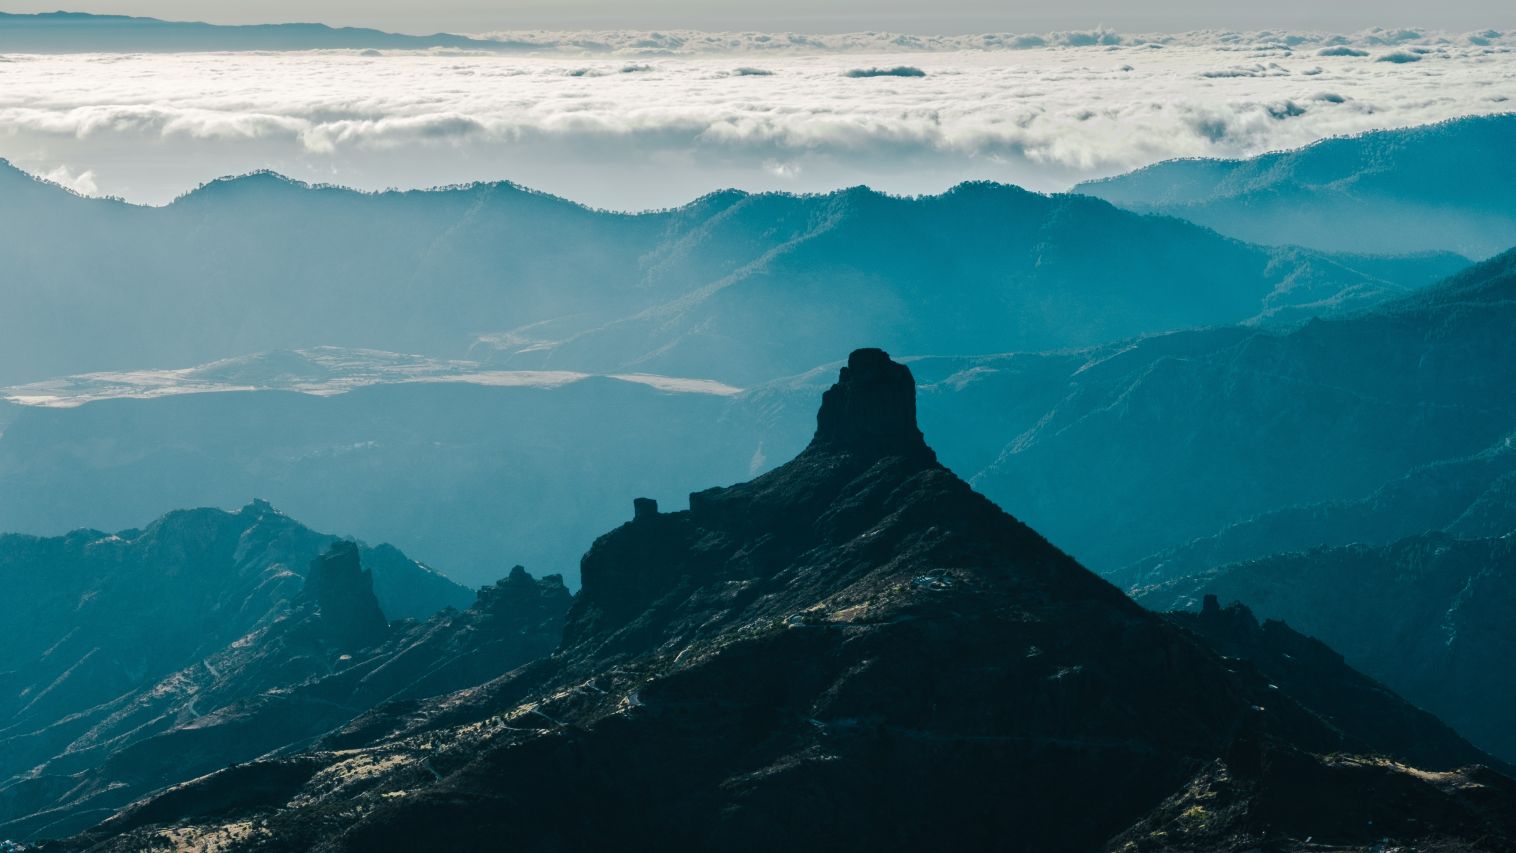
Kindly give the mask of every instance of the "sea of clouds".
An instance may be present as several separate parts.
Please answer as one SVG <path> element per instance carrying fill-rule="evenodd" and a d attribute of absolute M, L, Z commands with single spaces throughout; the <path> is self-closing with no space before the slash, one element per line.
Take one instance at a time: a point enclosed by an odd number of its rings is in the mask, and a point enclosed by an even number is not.
<path fill-rule="evenodd" d="M 636 209 L 674 205 L 719 187 L 813 191 L 860 183 L 902 193 L 936 192 L 965 179 L 995 179 L 1049 191 L 1175 156 L 1245 156 L 1338 135 L 1516 109 L 1516 34 L 1374 30 L 1348 35 L 1273 32 L 1128 35 L 1100 30 L 1035 35 L 913 36 L 873 33 L 826 36 L 744 33 L 634 32 L 486 34 L 512 49 L 495 53 L 354 51 L 0 56 L 0 158 L 80 192 L 159 204 L 210 178 L 267 167 L 304 180 L 376 189 L 506 179 L 602 207 Z"/>

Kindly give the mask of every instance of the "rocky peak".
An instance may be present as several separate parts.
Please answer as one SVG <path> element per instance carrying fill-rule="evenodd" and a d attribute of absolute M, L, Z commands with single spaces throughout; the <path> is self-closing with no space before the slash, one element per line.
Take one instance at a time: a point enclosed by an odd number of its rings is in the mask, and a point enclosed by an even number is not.
<path fill-rule="evenodd" d="M 817 430 L 810 445 L 812 449 L 872 456 L 935 456 L 926 445 L 916 420 L 915 381 L 909 368 L 894 361 L 880 348 L 864 348 L 852 352 L 836 383 L 824 393 L 817 417 Z"/>
<path fill-rule="evenodd" d="M 354 542 L 337 540 L 327 551 L 312 562 L 302 597 L 318 607 L 322 631 L 341 644 L 355 648 L 365 646 L 383 637 L 387 623 L 373 590 L 371 572 L 361 567 L 359 549 Z"/>

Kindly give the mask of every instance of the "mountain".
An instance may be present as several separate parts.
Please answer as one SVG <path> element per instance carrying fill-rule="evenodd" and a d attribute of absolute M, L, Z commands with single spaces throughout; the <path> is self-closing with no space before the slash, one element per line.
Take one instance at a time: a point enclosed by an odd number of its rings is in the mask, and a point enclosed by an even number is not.
<path fill-rule="evenodd" d="M 1243 600 L 1265 615 L 1282 619 L 1340 650 L 1349 662 L 1434 713 L 1477 744 L 1508 760 L 1516 756 L 1516 734 L 1510 727 L 1510 709 L 1516 701 L 1516 678 L 1509 664 L 1516 647 L 1510 627 L 1516 614 L 1516 536 L 1493 539 L 1459 539 L 1431 532 L 1386 545 L 1352 545 L 1276 555 L 1233 564 L 1136 590 L 1138 600 L 1154 608 L 1195 607 L 1203 595 Z"/>
<path fill-rule="evenodd" d="M 1289 318 L 1335 312 L 1421 287 L 1467 263 L 1448 254 L 1386 260 L 1254 247 L 1177 220 L 1134 215 L 1085 197 L 1048 197 L 1001 185 L 969 184 L 932 198 L 893 198 L 861 188 L 814 196 L 713 194 L 680 208 L 633 215 L 603 212 L 503 183 L 424 191 L 367 194 L 330 187 L 312 187 L 265 173 L 213 182 L 160 209 L 76 196 L 0 165 L 0 183 L 18 188 L 0 196 L 0 260 L 9 272 L 0 294 L 0 383 L 11 385 L 82 373 L 186 367 L 251 353 L 330 346 L 482 360 L 499 367 L 703 377 L 742 386 L 802 372 L 830 359 L 835 340 L 879 340 L 909 352 L 993 352 L 1093 344 L 1136 334 L 1278 314 Z"/>
<path fill-rule="evenodd" d="M 76 833 L 143 795 L 264 754 L 296 749 L 376 704 L 443 693 L 490 679 L 550 651 L 558 641 L 570 597 L 560 578 L 531 579 L 518 565 L 506 579 L 481 590 L 474 605 L 463 611 L 448 608 L 423 622 L 385 620 L 357 545 L 339 540 L 311 563 L 302 591 L 280 605 L 278 614 L 204 659 L 81 713 L 61 716 L 45 725 L 11 726 L 3 741 L 8 768 L 0 776 L 0 836 L 27 838 Z"/>
<path fill-rule="evenodd" d="M 1102 198 L 1128 209 L 1179 216 L 1237 238 L 1263 244 L 1307 246 L 1318 250 L 1381 253 L 1439 250 L 1485 259 L 1516 244 L 1516 203 L 1505 189 L 1516 183 L 1516 169 L 1507 153 L 1516 138 L 1516 113 L 1461 118 L 1437 124 L 1325 140 L 1300 149 L 1239 160 L 1179 160 L 1165 162 L 1114 178 L 1080 184 L 1073 191 Z"/>
<path fill-rule="evenodd" d="M 977 399 L 1011 400 L 1002 423 L 976 427 L 1012 438 L 972 482 L 1100 571 L 1114 571 L 1151 555 L 1259 516 L 1291 507 L 1362 499 L 1421 466 L 1483 454 L 1500 444 L 1516 429 L 1516 400 L 1507 392 L 1516 382 L 1516 252 L 1509 252 L 1406 299 L 1344 317 L 1316 320 L 1289 330 L 1218 328 L 1155 336 L 1069 355 L 959 363 L 958 384 L 981 384 Z M 1399 525 L 1434 523 L 1413 499 Z M 1490 526 L 1510 510 L 1495 504 Z"/>
<path fill-rule="evenodd" d="M 747 483 L 692 493 L 688 510 L 663 514 L 652 500 L 635 500 L 632 520 L 596 540 L 582 560 L 582 583 L 555 653 L 486 683 L 434 700 L 381 705 L 307 750 L 230 767 L 138 803 L 54 849 L 133 850 L 165 843 L 230 850 L 585 849 L 613 839 L 623 846 L 747 850 L 799 845 L 854 850 L 993 847 L 1014 850 L 1089 850 L 1117 837 L 1124 850 L 1305 849 L 1308 843 L 1366 850 L 1381 843 L 1479 850 L 1506 850 L 1516 838 L 1516 783 L 1496 770 L 1466 764 L 1490 761 L 1433 720 L 1363 682 L 1296 698 L 1254 664 L 1214 652 L 1203 632 L 1143 609 L 974 491 L 940 464 L 917 427 L 912 373 L 879 350 L 860 350 L 823 396 L 812 443 L 795 459 Z M 1306 680 L 1333 667 L 1314 657 L 1299 664 L 1268 662 Z M 1423 751 L 1415 767 L 1400 749 L 1411 743 Z"/>
<path fill-rule="evenodd" d="M 131 691 L 143 689 L 279 619 L 304 584 L 305 566 L 334 539 L 307 529 L 259 501 L 233 513 L 214 510 L 175 511 L 142 529 L 109 534 L 84 529 L 58 538 L 0 535 L 0 625 L 0 723 L 0 780 L 25 770 L 35 763 L 21 743 L 60 719 L 70 721 L 61 731 L 73 732 L 113 712 L 111 703 Z M 374 577 L 377 605 L 395 617 L 426 617 L 443 607 L 468 603 L 469 592 L 388 546 L 361 549 Z"/>
<path fill-rule="evenodd" d="M 1434 462 L 1412 469 L 1360 499 L 1291 506 L 1261 514 L 1214 533 L 1164 550 L 1106 575 L 1124 588 L 1144 587 L 1176 578 L 1199 574 L 1221 565 L 1328 545 L 1371 544 L 1386 545 L 1427 531 L 1442 531 L 1460 538 L 1498 538 L 1516 530 L 1516 435 L 1509 435 L 1477 454 Z"/>
<path fill-rule="evenodd" d="M 289 51 L 327 49 L 370 49 L 423 50 L 440 48 L 497 51 L 513 48 L 511 44 L 442 33 L 426 36 L 406 35 L 361 28 L 336 28 L 314 23 L 242 25 L 216 25 L 198 22 L 166 21 L 152 18 L 65 12 L 33 14 L 0 13 L 0 52 L 25 54 L 194 52 L 207 51 Z"/>

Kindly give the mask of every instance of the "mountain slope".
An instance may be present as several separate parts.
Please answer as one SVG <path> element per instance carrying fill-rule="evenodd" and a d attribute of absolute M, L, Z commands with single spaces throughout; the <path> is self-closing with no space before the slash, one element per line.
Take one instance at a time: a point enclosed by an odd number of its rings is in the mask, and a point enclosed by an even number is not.
<path fill-rule="evenodd" d="M 1516 245 L 1516 203 L 1506 189 L 1516 183 L 1516 170 L 1507 154 L 1516 138 L 1516 113 L 1463 118 L 1428 126 L 1374 132 L 1348 138 L 1328 139 L 1304 148 L 1241 160 L 1180 160 L 1161 163 L 1119 177 L 1081 184 L 1073 191 L 1100 197 L 1129 209 L 1171 214 L 1208 226 L 1235 237 L 1259 243 L 1300 245 L 1328 251 L 1389 252 L 1448 250 L 1481 259 Z"/>
<path fill-rule="evenodd" d="M 1434 462 L 1408 471 L 1360 499 L 1292 506 L 1264 513 L 1207 536 L 1164 550 L 1106 575 L 1108 579 L 1126 588 L 1150 586 L 1168 580 L 1202 573 L 1217 566 L 1318 547 L 1357 544 L 1384 545 L 1429 531 L 1443 531 L 1460 538 L 1498 538 L 1516 530 L 1516 436 L 1507 436 L 1491 447 L 1473 455 Z"/>
<path fill-rule="evenodd" d="M 12 384 L 96 371 L 180 367 L 256 352 L 334 345 L 459 358 L 474 348 L 509 365 L 605 372 L 645 370 L 746 384 L 807 370 L 830 357 L 812 342 L 822 332 L 841 340 L 879 339 L 908 351 L 990 351 L 1084 344 L 1196 323 L 1235 322 L 1278 309 L 1325 313 L 1413 289 L 1463 264 L 1452 255 L 1379 262 L 1246 246 L 1183 222 L 1140 217 L 1088 198 L 1046 197 L 1004 186 L 968 185 L 934 198 L 890 198 L 861 188 L 816 196 L 717 194 L 678 209 L 633 215 L 600 212 L 504 183 L 429 191 L 365 194 L 258 174 L 214 182 L 160 209 L 77 197 L 0 166 L 0 180 L 26 189 L 0 195 L 0 260 L 9 271 L 0 295 L 0 383 Z"/>
<path fill-rule="evenodd" d="M 475 604 L 463 612 L 449 608 L 420 624 L 411 619 L 391 624 L 382 615 L 356 545 L 339 541 L 312 563 L 302 591 L 277 617 L 208 657 L 143 688 L 33 730 L 19 729 L 2 742 L 10 763 L 27 769 L 0 781 L 0 835 L 23 838 L 68 834 L 88 827 L 128 803 L 160 788 L 269 753 L 295 749 L 380 702 L 429 696 L 488 680 L 551 650 L 559 638 L 570 595 L 557 576 L 535 581 L 518 566 L 507 579 L 481 591 Z"/>
<path fill-rule="evenodd" d="M 746 484 L 694 493 L 689 511 L 665 513 L 639 500 L 632 521 L 598 539 L 582 561 L 583 580 L 557 653 L 494 681 L 434 702 L 379 707 L 309 753 L 228 769 L 139 804 L 59 848 L 132 849 L 168 840 L 231 849 L 404 850 L 418 847 L 576 849 L 618 842 L 681 849 L 767 850 L 783 844 L 856 849 L 984 848 L 1088 851 L 1132 826 L 1173 796 L 1223 774 L 1250 789 L 1204 829 L 1226 841 L 1210 849 L 1297 848 L 1308 837 L 1363 849 L 1386 838 L 1405 843 L 1450 839 L 1472 849 L 1502 849 L 1511 843 L 1516 789 L 1493 771 L 1450 769 L 1479 754 L 1449 735 L 1414 737 L 1441 776 L 1366 756 L 1342 779 L 1343 752 L 1396 754 L 1378 733 L 1346 730 L 1274 688 L 1251 666 L 1216 655 L 1196 634 L 1139 607 L 941 468 L 916 426 L 912 374 L 877 350 L 856 351 L 823 399 L 812 444 L 794 460 Z M 1363 783 L 1399 792 L 1391 819 L 1365 826 L 1383 810 L 1353 799 Z M 1160 834 L 1143 834 L 1135 849 L 1183 849 Z M 1290 807 L 1265 825 L 1255 816 L 1281 803 Z"/>
<path fill-rule="evenodd" d="M 1002 505 L 1016 506 L 1031 523 L 1099 569 L 1108 571 L 1264 513 L 1293 506 L 1360 499 L 1419 466 L 1480 454 L 1500 442 L 1516 427 L 1516 402 L 1507 391 L 1516 379 L 1516 252 L 1509 252 L 1411 297 L 1360 314 L 1312 322 L 1286 332 L 1225 328 L 1154 337 L 1089 351 L 1071 374 L 1050 374 L 1057 400 L 1024 428 L 973 481 Z M 1002 396 L 1035 393 L 1001 382 L 991 369 L 974 378 Z"/>
<path fill-rule="evenodd" d="M 0 624 L 7 626 L 0 639 L 0 770 L 0 779 L 33 767 L 36 755 L 17 741 L 64 718 L 77 727 L 107 712 L 111 702 L 210 656 L 245 635 L 277 621 L 302 587 L 304 567 L 334 539 L 307 529 L 258 501 L 233 514 L 211 509 L 175 512 L 142 529 L 110 535 L 86 530 L 55 538 L 0 536 Z M 396 616 L 427 616 L 444 606 L 468 602 L 469 592 L 387 546 L 362 549 L 375 577 L 379 605 Z"/>
<path fill-rule="evenodd" d="M 1480 746 L 1509 760 L 1516 756 L 1516 735 L 1510 728 L 1510 709 L 1516 701 L 1516 679 L 1509 664 L 1516 647 L 1510 627 L 1516 614 L 1516 537 L 1464 540 L 1437 533 L 1410 537 L 1386 546 L 1353 545 L 1277 555 L 1228 565 L 1134 591 L 1139 601 L 1156 608 L 1193 608 L 1204 594 L 1246 601 L 1264 615 L 1281 619 L 1339 649 L 1351 663 L 1437 715 Z"/>

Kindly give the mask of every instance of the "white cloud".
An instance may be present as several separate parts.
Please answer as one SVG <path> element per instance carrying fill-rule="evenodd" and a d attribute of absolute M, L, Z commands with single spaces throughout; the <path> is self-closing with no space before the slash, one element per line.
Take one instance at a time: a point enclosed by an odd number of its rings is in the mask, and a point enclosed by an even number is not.
<path fill-rule="evenodd" d="M 91 169 L 76 173 L 65 165 L 61 165 L 38 176 L 44 180 L 66 188 L 81 195 L 94 195 L 98 193 L 98 187 L 95 181 L 95 174 Z"/>
<path fill-rule="evenodd" d="M 1048 190 L 1175 156 L 1243 156 L 1335 135 L 1505 110 L 1516 93 L 1516 38 L 1499 32 L 1462 35 L 1376 30 L 1348 36 L 1270 32 L 1129 36 L 1108 32 L 942 37 L 860 34 L 836 36 L 665 33 L 511 34 L 512 41 L 531 43 L 532 55 L 341 52 L 84 56 L 11 56 L 0 92 L 0 155 L 76 189 L 159 203 L 212 176 L 270 167 L 298 178 L 376 188 L 505 178 L 603 206 L 630 208 L 675 204 L 720 186 L 817 190 L 861 182 L 900 192 L 936 191 L 965 178 L 991 178 Z M 924 77 L 847 77 L 851 69 L 919 67 Z M 1418 62 L 1377 62 L 1392 51 L 1420 57 Z"/>

